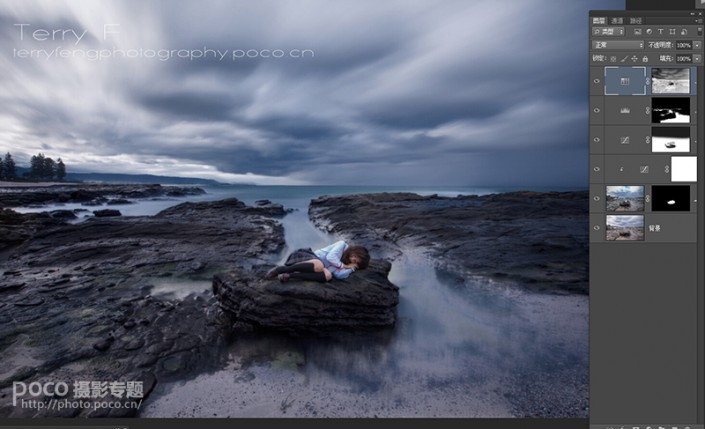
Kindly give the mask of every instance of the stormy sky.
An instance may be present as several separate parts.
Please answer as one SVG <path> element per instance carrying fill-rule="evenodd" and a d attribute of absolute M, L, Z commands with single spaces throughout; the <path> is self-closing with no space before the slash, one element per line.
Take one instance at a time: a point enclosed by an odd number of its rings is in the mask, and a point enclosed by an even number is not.
<path fill-rule="evenodd" d="M 20 166 L 38 152 L 64 160 L 70 171 L 151 174 L 209 178 L 227 182 L 266 184 L 327 184 L 497 186 L 587 186 L 587 10 L 623 8 L 622 0 L 568 2 L 553 0 L 476 1 L 472 0 L 348 0 L 58 1 L 5 0 L 0 5 L 0 152 L 11 152 Z"/>

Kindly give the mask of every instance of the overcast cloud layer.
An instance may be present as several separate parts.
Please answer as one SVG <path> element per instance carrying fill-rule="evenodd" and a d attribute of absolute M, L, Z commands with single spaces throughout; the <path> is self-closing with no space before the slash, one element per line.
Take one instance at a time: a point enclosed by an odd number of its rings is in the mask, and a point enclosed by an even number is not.
<path fill-rule="evenodd" d="M 587 186 L 587 10 L 622 8 L 624 2 L 605 0 L 573 2 L 551 0 L 471 1 L 370 0 L 160 1 L 40 1 L 12 0 L 0 4 L 0 151 L 10 151 L 22 166 L 38 151 L 55 158 L 62 157 L 71 170 L 174 175 L 263 184 L 332 184 L 526 186 Z M 207 48 L 228 53 L 224 58 L 146 58 L 150 53 L 193 49 L 197 54 Z M 142 50 L 137 58 L 82 58 L 99 50 Z M 234 58 L 235 50 L 282 50 L 284 58 Z M 79 42 L 72 32 L 55 34 L 59 40 L 33 40 L 32 31 L 70 29 L 85 35 Z M 49 52 L 58 47 L 77 57 L 47 59 L 39 50 Z M 31 51 L 39 58 L 18 58 L 19 49 Z"/>

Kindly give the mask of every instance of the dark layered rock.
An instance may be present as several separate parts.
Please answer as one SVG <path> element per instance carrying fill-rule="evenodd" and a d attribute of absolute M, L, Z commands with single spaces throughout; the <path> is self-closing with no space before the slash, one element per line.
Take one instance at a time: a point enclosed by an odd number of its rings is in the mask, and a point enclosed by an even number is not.
<path fill-rule="evenodd" d="M 445 274 L 454 276 L 460 281 L 474 275 L 486 276 L 517 281 L 526 287 L 538 290 L 587 293 L 588 287 L 588 192 L 517 192 L 479 196 L 461 196 L 453 198 L 402 193 L 363 194 L 334 197 L 325 196 L 312 200 L 308 215 L 319 228 L 348 237 L 352 242 L 368 246 L 374 254 L 395 258 L 406 245 L 425 248 Z"/>
<path fill-rule="evenodd" d="M 252 267 L 268 263 L 284 246 L 282 226 L 265 213 L 232 199 L 223 201 L 178 205 L 151 217 L 91 218 L 78 224 L 64 224 L 45 215 L 21 215 L 9 210 L 0 210 L 0 228 L 23 227 L 27 234 L 17 239 L 25 241 L 0 255 L 0 348 L 3 364 L 0 374 L 0 417 L 53 417 L 66 415 L 69 411 L 41 410 L 11 406 L 12 382 L 63 380 L 70 384 L 77 380 L 116 381 L 143 381 L 146 396 L 158 381 L 181 379 L 194 372 L 221 365 L 227 354 L 228 317 L 222 312 L 208 286 L 214 274 L 237 266 Z M 184 298 L 155 293 L 159 281 L 173 284 L 172 288 L 206 285 Z M 71 415 L 117 417 L 135 414 L 136 409 L 71 410 Z"/>
<path fill-rule="evenodd" d="M 18 213 L 10 209 L 4 209 L 0 208 L 0 252 L 19 245 L 29 239 L 38 231 L 53 227 L 64 225 L 65 221 L 53 217 L 47 213 L 36 213 L 24 214 Z"/>
<path fill-rule="evenodd" d="M 284 209 L 283 205 L 276 203 L 274 203 L 269 200 L 259 200 L 254 203 L 257 210 L 261 210 L 267 212 L 271 216 L 281 217 L 282 216 L 293 211 L 293 209 Z"/>
<path fill-rule="evenodd" d="M 274 204 L 270 202 L 266 204 L 258 204 L 254 207 L 247 206 L 242 202 L 234 198 L 208 203 L 186 203 L 163 211 L 156 216 L 161 217 L 166 217 L 171 216 L 174 211 L 176 211 L 176 216 L 180 217 L 187 216 L 198 218 L 202 210 L 210 210 L 214 208 L 226 208 L 244 213 L 254 214 L 271 217 L 279 217 L 284 216 L 287 212 L 281 204 Z"/>
<path fill-rule="evenodd" d="M 109 209 L 102 209 L 104 210 L 99 210 L 93 211 L 93 213 L 95 217 L 117 217 L 122 216 L 122 214 L 119 210 Z"/>
<path fill-rule="evenodd" d="M 18 207 L 42 205 L 60 203 L 81 203 L 85 205 L 101 205 L 107 203 L 111 199 L 121 201 L 132 199 L 154 198 L 161 197 L 180 197 L 205 194 L 203 189 L 195 187 L 187 187 L 165 186 L 154 184 L 145 185 L 139 184 L 119 185 L 91 184 L 67 184 L 51 186 L 26 188 L 20 187 L 11 187 L 1 188 L 0 197 L 0 207 Z"/>
<path fill-rule="evenodd" d="M 232 318 L 234 329 L 252 329 L 265 328 L 297 334 L 307 333 L 322 334 L 342 331 L 357 331 L 383 328 L 393 326 L 396 319 L 396 307 L 399 301 L 399 289 L 386 278 L 391 268 L 391 263 L 380 260 L 373 260 L 367 270 L 360 270 L 343 280 L 333 280 L 326 283 L 292 280 L 283 283 L 276 280 L 263 280 L 264 273 L 245 269 L 239 269 L 216 275 L 213 281 L 213 291 L 220 305 Z"/>
<path fill-rule="evenodd" d="M 73 211 L 69 210 L 56 210 L 49 212 L 49 214 L 53 219 L 62 219 L 69 220 L 76 219 L 77 217 L 75 213 Z"/>
<path fill-rule="evenodd" d="M 107 201 L 106 200 L 106 205 L 128 205 L 133 204 L 135 203 L 131 201 L 123 198 L 120 198 L 116 199 L 111 199 Z"/>

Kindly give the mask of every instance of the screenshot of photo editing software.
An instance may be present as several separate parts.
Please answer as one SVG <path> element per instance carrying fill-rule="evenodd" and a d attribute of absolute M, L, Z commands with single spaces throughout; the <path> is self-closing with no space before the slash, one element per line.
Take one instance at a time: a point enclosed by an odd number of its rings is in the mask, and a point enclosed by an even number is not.
<path fill-rule="evenodd" d="M 87 429 L 324 427 L 359 428 L 409 427 L 567 429 L 705 429 L 705 0 L 325 0 L 83 1 L 3 0 L 0 4 L 0 429 Z M 354 243 L 369 249 L 367 261 L 350 249 Z M 346 240 L 336 260 L 330 243 Z M 309 255 L 289 264 L 296 248 Z"/>
<path fill-rule="evenodd" d="M 669 2 L 667 9 L 649 10 L 657 2 L 631 2 L 634 10 L 590 11 L 589 85 L 590 89 L 590 422 L 591 428 L 676 429 L 703 427 L 703 258 L 703 131 L 703 2 L 682 10 Z"/>

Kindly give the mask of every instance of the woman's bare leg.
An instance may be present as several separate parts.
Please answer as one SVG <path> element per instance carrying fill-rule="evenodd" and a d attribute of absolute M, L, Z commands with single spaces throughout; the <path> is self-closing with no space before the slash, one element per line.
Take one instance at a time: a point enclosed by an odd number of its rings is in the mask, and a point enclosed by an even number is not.
<path fill-rule="evenodd" d="M 312 259 L 304 262 L 308 263 L 312 263 L 314 266 L 314 272 L 323 272 L 325 275 L 326 281 L 330 281 L 333 277 L 332 274 L 328 269 L 324 267 L 323 263 L 318 259 Z"/>
<path fill-rule="evenodd" d="M 322 272 L 326 269 L 325 268 L 322 262 L 318 259 L 310 259 L 312 260 L 308 260 L 301 262 L 304 263 L 309 263 L 313 264 L 314 270 L 314 272 Z"/>

